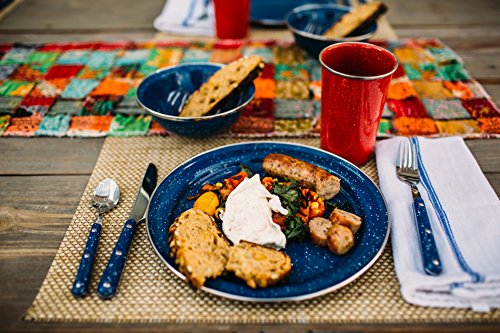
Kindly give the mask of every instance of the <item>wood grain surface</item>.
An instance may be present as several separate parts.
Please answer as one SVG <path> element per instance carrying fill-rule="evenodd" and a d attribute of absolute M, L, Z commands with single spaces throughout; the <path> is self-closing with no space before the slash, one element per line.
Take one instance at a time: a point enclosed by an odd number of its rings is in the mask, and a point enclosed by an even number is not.
<path fill-rule="evenodd" d="M 360 332 L 433 331 L 440 332 L 463 331 L 500 331 L 500 326 L 489 324 L 461 325 L 452 324 L 432 325 L 323 325 L 262 325 L 254 326 L 228 325 L 205 326 L 189 325 L 163 325 L 45 324 L 24 322 L 20 319 L 33 300 L 47 272 L 88 181 L 102 146 L 104 139 L 0 138 L 0 297 L 0 332 L 124 332 L 236 332 L 320 332 L 333 331 Z M 34 42 L 84 40 L 143 40 L 162 37 L 153 30 L 152 22 L 163 6 L 164 1 L 108 0 L 48 0 L 42 1 L 24 0 L 0 21 L 0 42 L 11 41 Z M 438 37 L 460 54 L 471 74 L 481 82 L 496 102 L 500 105 L 500 7 L 496 0 L 430 0 L 408 1 L 384 0 L 390 9 L 387 18 L 400 37 Z M 500 140 L 468 140 L 466 142 L 495 191 L 500 196 Z M 256 28 L 251 33 L 272 36 L 268 29 Z M 278 29 L 273 34 L 287 35 L 286 30 Z"/>

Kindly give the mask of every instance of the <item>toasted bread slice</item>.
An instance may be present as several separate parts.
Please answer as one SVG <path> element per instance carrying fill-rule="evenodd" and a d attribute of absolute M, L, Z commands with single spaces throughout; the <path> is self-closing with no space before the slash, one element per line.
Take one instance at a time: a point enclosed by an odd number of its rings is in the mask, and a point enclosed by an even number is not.
<path fill-rule="evenodd" d="M 324 37 L 331 38 L 342 38 L 347 37 L 357 30 L 366 26 L 377 19 L 387 11 L 387 6 L 380 2 L 374 1 L 354 7 L 352 11 L 344 15 L 329 29 L 324 33 Z"/>
<path fill-rule="evenodd" d="M 285 253 L 253 243 L 243 241 L 236 245 L 231 247 L 229 251 L 229 258 L 226 266 L 226 270 L 234 273 L 238 277 L 244 280 L 249 287 L 254 288 L 259 287 L 263 288 L 276 283 L 284 278 L 290 272 L 292 265 L 290 257 Z"/>
<path fill-rule="evenodd" d="M 198 117 L 203 116 L 216 109 L 221 103 L 227 97 L 239 87 L 244 85 L 252 81 L 260 74 L 264 67 L 264 63 L 261 57 L 257 55 L 241 58 L 223 67 L 210 77 L 198 90 L 191 94 L 178 116 L 185 117 Z"/>
<path fill-rule="evenodd" d="M 358 231 L 362 223 L 362 219 L 358 216 L 352 213 L 336 208 L 335 208 L 330 215 L 329 219 L 334 223 L 332 224 L 339 224 L 348 227 L 352 232 L 354 234 Z"/>
<path fill-rule="evenodd" d="M 182 213 L 175 221 L 169 229 L 170 238 L 169 243 L 171 251 L 171 255 L 179 266 L 179 271 L 185 275 L 192 285 L 198 288 L 204 285 L 207 278 L 215 278 L 222 274 L 228 258 L 229 250 L 229 243 L 223 235 L 212 218 L 200 209 L 193 208 Z"/>

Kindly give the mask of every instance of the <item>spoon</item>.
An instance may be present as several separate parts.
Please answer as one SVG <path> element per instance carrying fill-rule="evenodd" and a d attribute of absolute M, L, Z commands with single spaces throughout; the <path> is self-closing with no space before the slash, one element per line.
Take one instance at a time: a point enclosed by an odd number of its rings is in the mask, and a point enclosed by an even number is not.
<path fill-rule="evenodd" d="M 74 296 L 80 298 L 85 296 L 89 287 L 90 279 L 96 254 L 102 227 L 102 216 L 105 212 L 110 210 L 115 207 L 119 200 L 120 194 L 120 189 L 114 180 L 110 179 L 105 179 L 99 183 L 94 192 L 92 206 L 96 209 L 98 214 L 96 219 L 92 225 L 90 231 L 87 241 L 71 291 Z"/>

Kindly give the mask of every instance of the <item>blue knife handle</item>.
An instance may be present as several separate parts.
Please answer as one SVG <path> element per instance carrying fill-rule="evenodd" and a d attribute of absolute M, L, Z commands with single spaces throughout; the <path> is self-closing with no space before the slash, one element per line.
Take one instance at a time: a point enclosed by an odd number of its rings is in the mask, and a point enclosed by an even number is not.
<path fill-rule="evenodd" d="M 97 250 L 102 227 L 103 226 L 99 223 L 96 222 L 92 224 L 89 234 L 75 278 L 71 290 L 72 294 L 76 297 L 83 298 L 87 293 L 93 268 L 95 258 Z"/>
<path fill-rule="evenodd" d="M 441 273 L 442 269 L 441 261 L 439 255 L 426 209 L 425 203 L 421 197 L 415 197 L 413 204 L 417 226 L 417 230 L 419 238 L 424 270 L 429 275 L 438 275 Z"/>
<path fill-rule="evenodd" d="M 116 293 L 125 263 L 126 259 L 133 237 L 135 231 L 137 227 L 137 221 L 130 219 L 125 222 L 124 226 L 102 276 L 97 288 L 97 292 L 100 297 L 104 299 L 111 299 Z"/>

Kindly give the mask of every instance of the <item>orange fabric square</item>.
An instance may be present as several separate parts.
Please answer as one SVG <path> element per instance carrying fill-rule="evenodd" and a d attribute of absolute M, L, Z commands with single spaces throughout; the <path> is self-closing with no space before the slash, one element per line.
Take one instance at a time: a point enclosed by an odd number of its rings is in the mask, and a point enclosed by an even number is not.
<path fill-rule="evenodd" d="M 4 131 L 3 136 L 16 136 L 31 137 L 35 135 L 35 133 L 38 129 L 40 122 L 41 124 L 42 118 L 40 117 L 35 116 L 31 117 L 15 117 L 11 118 L 10 123 L 6 130 Z"/>
<path fill-rule="evenodd" d="M 428 118 L 419 118 L 401 117 L 393 119 L 393 126 L 395 130 L 397 135 L 411 136 L 414 135 L 432 135 L 438 133 L 438 129 L 435 123 L 432 119 Z"/>
<path fill-rule="evenodd" d="M 467 84 L 464 83 L 460 81 L 453 82 L 451 81 L 443 81 L 443 83 L 444 87 L 451 91 L 455 97 L 456 97 L 462 100 L 469 100 L 475 98 L 474 94 Z"/>
<path fill-rule="evenodd" d="M 274 80 L 272 79 L 266 79 L 258 78 L 254 80 L 255 87 L 256 89 L 255 94 L 255 98 L 275 98 L 276 94 L 276 84 Z"/>
<path fill-rule="evenodd" d="M 53 79 L 51 80 L 45 80 L 38 83 L 30 94 L 30 96 L 41 97 L 55 97 L 60 95 L 68 85 L 70 83 L 70 79 Z"/>
<path fill-rule="evenodd" d="M 400 100 L 406 99 L 412 97 L 417 97 L 417 94 L 412 85 L 408 80 L 392 80 L 390 83 L 388 92 L 388 96 L 387 96 L 389 99 Z"/>
<path fill-rule="evenodd" d="M 106 134 L 114 117 L 112 116 L 75 116 L 71 118 L 70 125 L 68 132 L 68 135 L 75 134 L 76 131 L 80 135 L 85 136 L 85 134 L 91 134 L 99 133 Z"/>
<path fill-rule="evenodd" d="M 498 118 L 479 118 L 477 119 L 481 132 L 493 134 L 500 134 L 500 118 L 496 117 Z"/>
<path fill-rule="evenodd" d="M 210 58 L 210 62 L 221 63 L 227 64 L 240 58 L 241 57 L 241 53 L 240 49 L 214 49 Z"/>
<path fill-rule="evenodd" d="M 396 56 L 401 63 L 428 63 L 433 62 L 434 59 L 431 53 L 426 50 L 422 48 L 416 47 L 402 47 L 400 48 L 394 48 L 394 52 Z"/>
<path fill-rule="evenodd" d="M 129 80 L 118 79 L 106 78 L 91 92 L 90 96 L 107 95 L 115 95 L 113 96 L 125 95 L 131 86 Z"/>
<path fill-rule="evenodd" d="M 437 99 L 452 99 L 456 97 L 438 81 L 412 81 L 413 87 L 417 93 L 420 98 Z"/>
<path fill-rule="evenodd" d="M 436 121 L 436 125 L 440 133 L 446 135 L 463 135 L 474 134 L 479 133 L 478 125 L 476 121 L 471 119 L 466 120 L 454 120 L 440 121 Z"/>

